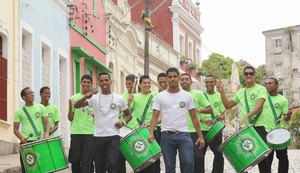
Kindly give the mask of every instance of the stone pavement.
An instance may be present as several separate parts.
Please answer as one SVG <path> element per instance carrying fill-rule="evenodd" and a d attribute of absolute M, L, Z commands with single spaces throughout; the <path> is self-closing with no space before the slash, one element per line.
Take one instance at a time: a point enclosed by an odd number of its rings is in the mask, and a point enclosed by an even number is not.
<path fill-rule="evenodd" d="M 20 169 L 19 156 L 18 154 L 14 154 L 10 155 L 0 156 L 0 173 L 20 173 Z M 300 167 L 300 161 L 299 163 L 300 155 L 300 150 L 289 150 L 288 153 L 290 166 L 289 171 L 289 173 L 299 173 Z M 210 173 L 212 169 L 212 165 L 213 153 L 209 150 L 206 155 L 206 173 Z M 233 173 L 235 172 L 233 168 L 227 160 L 225 158 L 225 166 L 224 173 Z M 277 171 L 278 159 L 274 158 L 272 169 L 272 173 L 276 173 Z M 249 173 L 257 173 L 259 172 L 257 166 L 254 167 L 254 168 L 249 171 Z M 60 171 L 57 172 L 59 173 L 71 173 L 71 172 L 70 168 Z M 127 173 L 133 173 L 133 172 L 129 165 L 127 167 Z M 177 162 L 176 168 L 176 172 L 179 173 L 179 163 Z M 162 173 L 165 172 L 164 168 L 162 163 Z"/>

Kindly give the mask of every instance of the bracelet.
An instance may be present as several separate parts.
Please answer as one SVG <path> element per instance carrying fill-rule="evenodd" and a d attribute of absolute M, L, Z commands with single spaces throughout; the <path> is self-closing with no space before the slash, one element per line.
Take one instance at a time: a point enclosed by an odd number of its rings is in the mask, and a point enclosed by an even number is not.
<path fill-rule="evenodd" d="M 126 123 L 127 124 L 125 120 L 122 120 L 122 121 L 125 127 Z"/>

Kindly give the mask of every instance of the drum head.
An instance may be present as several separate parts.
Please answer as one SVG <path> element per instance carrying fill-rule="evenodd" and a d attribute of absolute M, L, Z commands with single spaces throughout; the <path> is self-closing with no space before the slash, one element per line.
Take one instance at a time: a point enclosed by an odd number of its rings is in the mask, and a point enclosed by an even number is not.
<path fill-rule="evenodd" d="M 273 130 L 267 134 L 267 138 L 266 136 L 268 142 L 272 144 L 281 144 L 287 141 L 291 138 L 291 135 L 289 131 L 285 129 L 276 129 L 274 130 Z"/>
<path fill-rule="evenodd" d="M 130 128 L 123 126 L 124 127 L 120 128 L 120 135 L 122 138 L 129 134 L 132 130 Z"/>

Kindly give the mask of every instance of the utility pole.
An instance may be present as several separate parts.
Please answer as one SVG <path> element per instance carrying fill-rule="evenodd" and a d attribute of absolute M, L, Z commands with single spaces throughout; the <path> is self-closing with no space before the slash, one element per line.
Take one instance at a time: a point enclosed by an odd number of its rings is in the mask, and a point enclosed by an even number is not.
<path fill-rule="evenodd" d="M 145 12 L 143 18 L 145 25 L 145 46 L 144 51 L 145 49 L 144 56 L 144 73 L 145 75 L 149 75 L 149 33 L 151 30 L 151 26 L 150 9 L 150 0 L 145 0 Z"/>

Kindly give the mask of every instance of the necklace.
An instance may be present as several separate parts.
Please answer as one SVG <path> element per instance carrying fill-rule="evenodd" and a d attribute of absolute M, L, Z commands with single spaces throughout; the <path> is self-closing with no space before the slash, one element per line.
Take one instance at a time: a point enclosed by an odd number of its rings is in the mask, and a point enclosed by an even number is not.
<path fill-rule="evenodd" d="M 107 115 L 110 111 L 112 107 L 113 103 L 112 105 L 113 101 L 113 92 L 111 95 L 110 104 L 109 102 L 105 103 L 105 101 L 102 107 L 100 100 L 101 102 L 101 98 L 100 95 L 104 96 L 106 95 L 100 94 L 99 95 L 99 111 L 100 111 L 102 115 Z M 107 107 L 107 111 L 103 111 L 106 109 Z M 109 105 L 106 104 L 109 103 Z M 115 108 L 114 106 L 113 110 Z"/>

